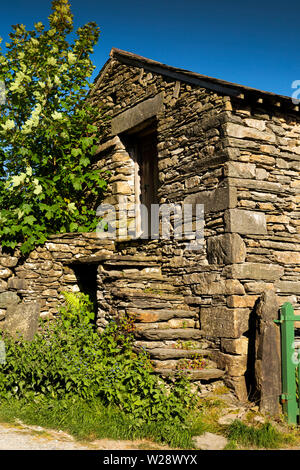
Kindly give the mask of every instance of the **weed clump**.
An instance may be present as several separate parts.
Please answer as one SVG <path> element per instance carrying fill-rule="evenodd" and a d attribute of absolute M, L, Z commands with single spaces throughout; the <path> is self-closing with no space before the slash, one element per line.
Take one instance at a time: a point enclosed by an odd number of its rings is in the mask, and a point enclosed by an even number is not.
<path fill-rule="evenodd" d="M 234 449 L 240 446 L 248 448 L 254 448 L 275 449 L 287 444 L 293 443 L 293 437 L 280 432 L 276 429 L 274 427 L 271 423 L 267 422 L 257 427 L 255 426 L 249 426 L 238 420 L 234 420 L 228 428 L 227 432 L 227 436 L 230 442 L 230 448 Z"/>

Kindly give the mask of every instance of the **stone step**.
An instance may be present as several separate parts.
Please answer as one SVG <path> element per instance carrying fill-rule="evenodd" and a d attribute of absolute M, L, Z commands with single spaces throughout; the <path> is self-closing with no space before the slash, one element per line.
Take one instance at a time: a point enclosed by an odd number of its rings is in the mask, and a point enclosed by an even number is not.
<path fill-rule="evenodd" d="M 167 359 L 163 360 L 151 359 L 151 361 L 155 369 L 161 370 L 165 369 L 169 370 L 170 369 L 178 370 L 185 369 L 191 370 L 216 369 L 218 365 L 213 361 L 207 358 L 202 358 L 202 356 L 198 358 L 197 364 L 193 362 L 193 358 L 187 358 Z M 201 367 L 199 367 L 199 361 L 201 358 Z"/>
<path fill-rule="evenodd" d="M 137 280 L 141 281 L 142 280 L 146 282 L 151 281 L 156 281 L 167 282 L 166 278 L 159 272 L 145 272 L 138 270 L 135 272 L 127 272 L 114 270 L 112 271 L 104 271 L 101 273 L 102 277 L 106 282 L 118 279 L 128 280 L 129 281 L 133 280 Z"/>
<path fill-rule="evenodd" d="M 142 263 L 147 262 L 151 263 L 154 262 L 158 264 L 162 261 L 162 257 L 157 256 L 145 255 L 138 255 L 134 254 L 136 255 L 111 255 L 107 257 L 107 261 L 112 261 L 129 262 Z"/>
<path fill-rule="evenodd" d="M 209 342 L 207 342 L 206 338 L 201 337 L 201 340 L 178 340 L 174 339 L 162 341 L 157 340 L 151 341 L 145 340 L 135 340 L 134 345 L 135 349 L 140 351 L 141 349 L 149 351 L 153 349 L 161 349 L 190 350 L 194 349 L 209 350 L 213 352 L 216 350 Z"/>
<path fill-rule="evenodd" d="M 116 288 L 115 288 L 111 288 L 111 293 L 116 297 L 120 298 L 141 299 L 141 298 L 148 299 L 156 299 L 170 301 L 183 301 L 183 295 L 170 293 L 160 292 L 153 289 L 145 291 L 141 289 Z"/>
<path fill-rule="evenodd" d="M 118 309 L 122 308 L 126 310 L 133 309 L 151 309 L 155 310 L 160 309 L 160 310 L 164 309 L 171 310 L 176 309 L 183 310 L 188 306 L 179 300 L 175 301 L 168 301 L 163 299 L 139 298 L 130 298 L 128 299 L 118 300 L 116 301 Z"/>
<path fill-rule="evenodd" d="M 132 307 L 132 308 L 129 307 L 126 313 L 134 316 L 136 321 L 143 323 L 166 321 L 177 318 L 188 319 L 198 319 L 198 312 L 193 310 L 183 309 L 185 310 L 179 309 L 158 309 L 154 310 L 150 309 L 140 309 Z"/>
<path fill-rule="evenodd" d="M 119 280 L 115 281 L 110 280 L 110 284 L 114 284 L 115 288 L 122 289 L 126 289 L 129 293 L 131 290 L 133 294 L 138 290 L 142 290 L 145 294 L 159 293 L 157 294 L 164 293 L 174 293 L 178 292 L 178 288 L 177 288 L 170 284 L 166 283 L 161 283 L 154 281 L 144 280 L 141 276 L 135 280 L 130 280 L 126 277 Z"/>
<path fill-rule="evenodd" d="M 157 329 L 148 329 L 141 331 L 136 331 L 134 336 L 138 339 L 149 340 L 176 340 L 180 339 L 193 340 L 197 340 L 202 338 L 205 334 L 204 332 L 198 329 L 192 328 L 177 328 L 161 329 L 155 328 Z"/>
<path fill-rule="evenodd" d="M 104 267 L 118 266 L 116 267 L 125 266 L 134 267 L 132 266 L 141 267 L 160 267 L 161 263 L 158 257 L 154 257 L 132 256 L 125 256 L 119 255 L 121 256 L 112 256 L 102 261 Z"/>
<path fill-rule="evenodd" d="M 149 318 L 149 322 L 138 323 L 134 323 L 135 331 L 140 332 L 145 331 L 149 329 L 157 329 L 161 330 L 173 328 L 171 329 L 182 329 L 182 328 L 186 329 L 193 330 L 197 327 L 197 322 L 193 319 L 182 319 L 184 318 L 176 319 L 172 319 L 168 321 L 150 321 L 155 318 L 151 317 L 153 319 Z"/>
<path fill-rule="evenodd" d="M 172 359 L 192 358 L 196 355 L 200 355 L 205 357 L 209 356 L 211 351 L 208 349 L 191 349 L 169 348 L 154 348 L 147 351 L 149 354 L 151 359 L 161 360 L 162 361 Z"/>
<path fill-rule="evenodd" d="M 185 376 L 191 381 L 205 380 L 206 381 L 211 380 L 218 379 L 225 375 L 225 371 L 215 368 L 210 369 L 200 369 L 196 370 L 184 369 L 180 369 L 180 373 Z M 165 369 L 154 369 L 155 373 L 164 377 L 174 377 L 178 375 L 179 371 L 175 369 Z"/>

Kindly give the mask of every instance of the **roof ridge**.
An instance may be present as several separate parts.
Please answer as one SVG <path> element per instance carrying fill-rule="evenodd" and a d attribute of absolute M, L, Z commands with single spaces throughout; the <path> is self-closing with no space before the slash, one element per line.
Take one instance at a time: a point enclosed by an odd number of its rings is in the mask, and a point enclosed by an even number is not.
<path fill-rule="evenodd" d="M 241 93 L 244 91 L 247 92 L 267 96 L 271 98 L 285 100 L 283 101 L 289 100 L 293 105 L 291 97 L 274 93 L 275 92 L 266 91 L 236 83 L 213 77 L 208 76 L 188 70 L 168 65 L 158 61 L 144 57 L 134 53 L 123 50 L 118 48 L 112 47 L 109 56 L 118 60 L 127 62 L 130 61 L 155 67 L 161 69 L 161 74 L 165 70 L 177 75 L 180 81 L 180 77 L 184 82 L 184 79 L 189 77 L 193 79 L 218 85 L 230 92 L 235 90 Z M 231 94 L 238 95 L 238 93 L 229 93 Z"/>

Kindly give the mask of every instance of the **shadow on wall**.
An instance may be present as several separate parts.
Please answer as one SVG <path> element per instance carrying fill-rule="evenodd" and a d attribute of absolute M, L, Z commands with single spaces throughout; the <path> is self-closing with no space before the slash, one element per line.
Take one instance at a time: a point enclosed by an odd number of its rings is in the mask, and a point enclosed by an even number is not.
<path fill-rule="evenodd" d="M 256 353 L 255 349 L 256 333 L 256 320 L 257 316 L 256 313 L 257 307 L 259 303 L 259 299 L 258 297 L 250 314 L 249 319 L 249 328 L 246 336 L 248 336 L 248 344 L 247 367 L 245 377 L 248 399 L 253 402 L 258 402 L 260 398 L 260 394 L 256 387 L 255 372 L 255 367 Z"/>

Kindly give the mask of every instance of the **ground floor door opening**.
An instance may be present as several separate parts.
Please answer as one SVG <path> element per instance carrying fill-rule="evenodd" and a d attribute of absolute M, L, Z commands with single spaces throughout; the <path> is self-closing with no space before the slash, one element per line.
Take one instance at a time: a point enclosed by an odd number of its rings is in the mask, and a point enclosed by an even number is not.
<path fill-rule="evenodd" d="M 97 264 L 80 264 L 72 266 L 75 275 L 77 279 L 77 284 L 79 288 L 80 292 L 81 292 L 89 296 L 89 298 L 93 305 L 93 310 L 95 314 L 95 324 L 97 317 L 98 310 L 97 297 Z"/>

